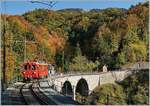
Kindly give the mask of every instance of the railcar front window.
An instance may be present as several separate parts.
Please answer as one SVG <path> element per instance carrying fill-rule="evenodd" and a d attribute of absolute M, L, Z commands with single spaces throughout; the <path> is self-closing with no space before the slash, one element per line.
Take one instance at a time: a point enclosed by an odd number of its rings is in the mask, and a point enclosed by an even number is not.
<path fill-rule="evenodd" d="M 32 65 L 32 70 L 35 70 L 36 68 L 36 66 L 34 65 Z"/>

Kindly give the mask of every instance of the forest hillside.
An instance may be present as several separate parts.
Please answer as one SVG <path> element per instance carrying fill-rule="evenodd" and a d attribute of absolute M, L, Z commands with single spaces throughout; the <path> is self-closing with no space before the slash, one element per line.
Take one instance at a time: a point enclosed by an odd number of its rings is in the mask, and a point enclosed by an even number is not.
<path fill-rule="evenodd" d="M 8 83 L 12 78 L 12 76 L 20 76 L 20 67 L 24 60 L 29 60 L 44 61 L 48 63 L 55 64 L 56 70 L 60 72 L 77 71 L 89 71 L 99 69 L 105 64 L 107 64 L 109 69 L 119 68 L 123 65 L 137 62 L 142 61 L 148 61 L 148 30 L 149 6 L 148 1 L 144 3 L 140 3 L 134 6 L 131 6 L 128 10 L 120 8 L 93 9 L 90 11 L 85 11 L 81 9 L 65 9 L 56 11 L 45 9 L 37 9 L 33 11 L 30 11 L 20 16 L 18 15 L 1 15 L 2 19 L 2 26 L 3 26 L 5 21 L 6 31 L 5 35 L 6 41 L 6 65 Z M 3 29 L 5 27 L 2 27 L 2 37 L 4 36 Z M 2 43 L 2 48 L 1 52 L 3 53 L 3 40 Z M 3 57 L 2 60 L 3 63 Z"/>

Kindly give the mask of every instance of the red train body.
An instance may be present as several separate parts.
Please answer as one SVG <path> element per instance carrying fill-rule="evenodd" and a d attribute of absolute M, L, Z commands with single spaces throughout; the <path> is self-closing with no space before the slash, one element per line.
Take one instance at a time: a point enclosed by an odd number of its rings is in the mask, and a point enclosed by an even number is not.
<path fill-rule="evenodd" d="M 23 68 L 24 66 L 23 71 L 22 73 L 25 80 L 32 79 L 36 79 L 41 78 L 48 77 L 48 64 L 35 62 L 27 62 L 23 64 Z"/>

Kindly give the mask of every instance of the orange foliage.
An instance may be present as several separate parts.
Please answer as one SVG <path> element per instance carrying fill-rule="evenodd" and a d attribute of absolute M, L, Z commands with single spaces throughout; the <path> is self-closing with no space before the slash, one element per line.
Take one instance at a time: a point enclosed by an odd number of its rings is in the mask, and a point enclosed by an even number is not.
<path fill-rule="evenodd" d="M 145 17 L 148 17 L 149 13 L 149 8 L 145 6 L 139 5 L 136 6 L 128 10 L 128 14 L 135 14 L 140 17 L 140 18 L 145 19 Z"/>
<path fill-rule="evenodd" d="M 28 50 L 25 50 L 29 53 L 35 53 L 37 50 L 37 45 L 32 43 L 27 43 L 27 48 L 26 49 Z"/>
<path fill-rule="evenodd" d="M 8 20 L 14 22 L 14 21 L 17 22 L 18 25 L 23 29 L 28 30 L 28 24 L 26 20 L 22 17 L 18 16 L 9 16 Z"/>
<path fill-rule="evenodd" d="M 36 27 L 31 24 L 22 17 L 18 16 L 10 16 L 9 19 L 13 21 L 13 20 L 17 21 L 17 22 L 21 28 L 23 28 L 33 33 L 34 36 L 36 40 L 46 48 L 50 49 L 51 53 L 51 54 L 55 55 L 57 51 L 60 51 L 64 49 L 65 43 L 65 38 L 64 38 L 60 36 L 56 34 L 58 33 L 52 32 L 51 31 L 51 35 L 48 31 L 47 28 L 46 28 L 42 26 L 36 26 Z"/>
<path fill-rule="evenodd" d="M 130 28 L 140 25 L 141 21 L 138 17 L 131 15 L 129 15 L 126 20 L 126 23 L 128 26 Z"/>
<path fill-rule="evenodd" d="M 55 49 L 55 53 L 57 51 L 62 51 L 64 49 L 65 43 L 65 39 L 64 38 L 57 35 L 57 33 L 53 32 L 52 31 L 51 35 L 49 35 L 48 43 L 52 46 L 53 50 Z"/>
<path fill-rule="evenodd" d="M 135 14 L 140 12 L 141 10 L 139 9 L 142 9 L 138 7 L 140 6 L 137 6 L 133 8 L 128 11 L 128 14 Z"/>
<path fill-rule="evenodd" d="M 6 51 L 6 61 L 5 59 L 6 63 L 6 80 L 9 82 L 12 78 L 15 67 L 15 58 L 13 53 L 10 48 L 7 48 Z"/>
<path fill-rule="evenodd" d="M 123 28 L 125 29 L 127 26 L 126 21 L 127 20 L 123 18 L 121 19 L 115 19 L 112 23 L 112 28 L 114 28 L 116 30 L 121 30 L 119 29 Z M 113 29 L 113 31 L 114 31 L 114 30 Z"/>

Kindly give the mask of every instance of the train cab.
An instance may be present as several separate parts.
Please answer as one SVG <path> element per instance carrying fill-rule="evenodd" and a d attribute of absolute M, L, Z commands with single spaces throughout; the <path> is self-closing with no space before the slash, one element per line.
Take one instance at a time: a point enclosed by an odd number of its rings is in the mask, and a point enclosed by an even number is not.
<path fill-rule="evenodd" d="M 34 78 L 38 78 L 38 66 L 33 62 L 28 62 L 23 64 L 24 68 L 23 71 L 23 75 L 25 79 L 26 80 Z"/>
<path fill-rule="evenodd" d="M 34 79 L 47 77 L 48 75 L 48 65 L 47 64 L 43 64 L 36 62 L 27 62 L 23 64 L 23 70 L 22 74 L 23 74 L 25 80 L 29 80 Z"/>

